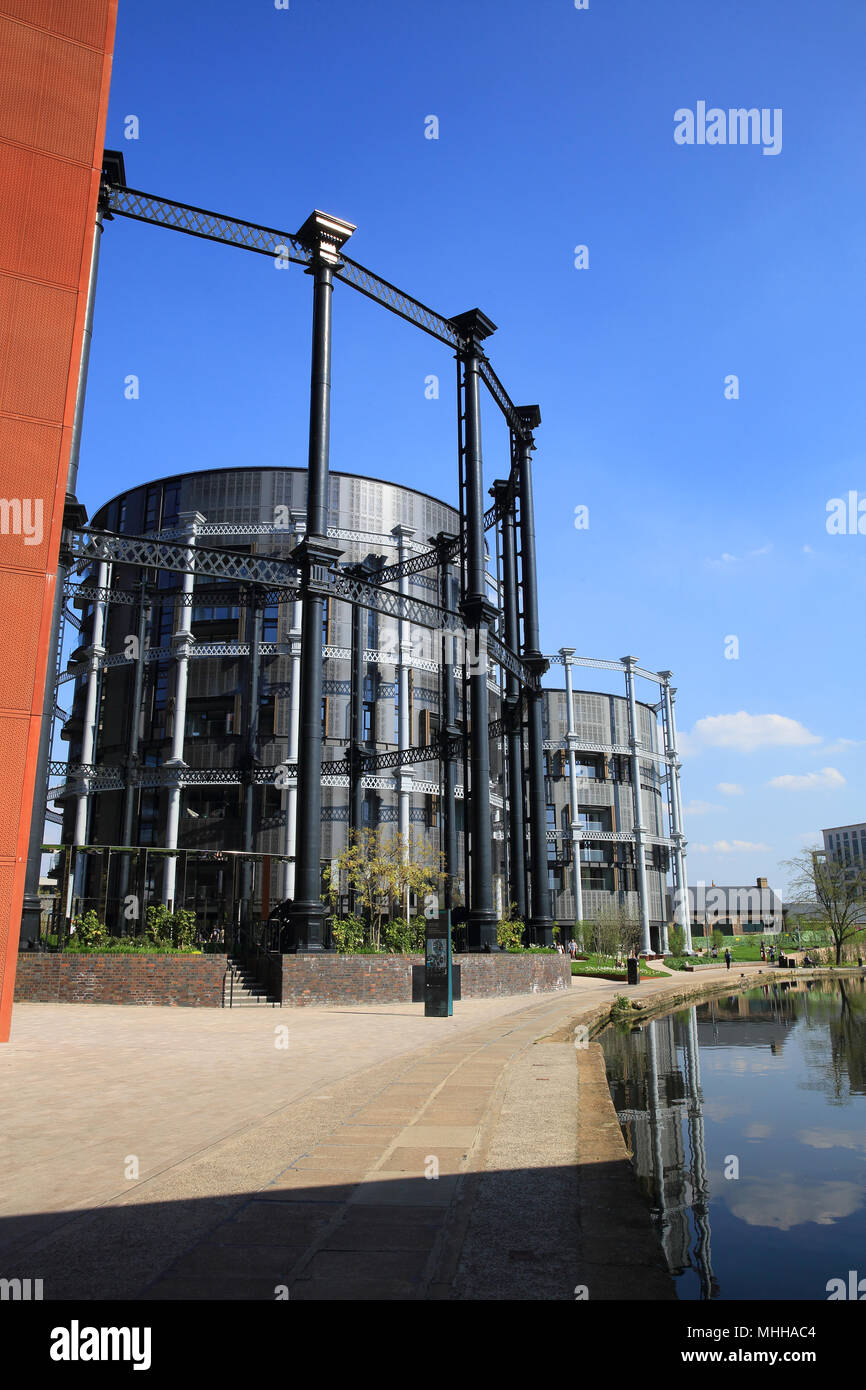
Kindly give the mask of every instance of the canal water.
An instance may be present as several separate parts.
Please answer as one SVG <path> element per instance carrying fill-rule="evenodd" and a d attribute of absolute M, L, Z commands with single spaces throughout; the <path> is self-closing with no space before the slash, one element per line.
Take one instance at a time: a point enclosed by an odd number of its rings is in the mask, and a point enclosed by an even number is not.
<path fill-rule="evenodd" d="M 718 998 L 639 1025 L 610 1026 L 601 1037 L 610 1089 L 639 1183 L 649 1201 L 679 1299 L 827 1300 L 830 1280 L 864 1280 L 860 1294 L 866 1298 L 866 982 L 861 978 L 768 984 L 745 993 Z"/>

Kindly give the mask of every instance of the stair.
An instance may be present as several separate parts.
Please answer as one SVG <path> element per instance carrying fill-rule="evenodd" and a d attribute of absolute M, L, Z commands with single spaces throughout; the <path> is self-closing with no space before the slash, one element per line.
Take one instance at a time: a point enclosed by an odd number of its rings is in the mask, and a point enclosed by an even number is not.
<path fill-rule="evenodd" d="M 227 969 L 223 985 L 223 1008 L 276 1006 L 276 1002 L 270 995 L 266 987 L 257 980 L 253 972 L 246 970 L 234 958 L 228 957 Z"/>

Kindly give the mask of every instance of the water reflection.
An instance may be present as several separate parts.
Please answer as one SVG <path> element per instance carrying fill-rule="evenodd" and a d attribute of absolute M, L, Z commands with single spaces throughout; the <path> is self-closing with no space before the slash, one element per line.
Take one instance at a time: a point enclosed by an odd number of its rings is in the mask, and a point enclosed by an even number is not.
<path fill-rule="evenodd" d="M 826 1281 L 866 1262 L 866 984 L 849 978 L 830 982 L 802 981 L 767 984 L 748 992 L 694 1006 L 625 1032 L 609 1028 L 602 1038 L 611 1092 L 639 1180 L 648 1198 L 680 1298 L 824 1298 Z"/>

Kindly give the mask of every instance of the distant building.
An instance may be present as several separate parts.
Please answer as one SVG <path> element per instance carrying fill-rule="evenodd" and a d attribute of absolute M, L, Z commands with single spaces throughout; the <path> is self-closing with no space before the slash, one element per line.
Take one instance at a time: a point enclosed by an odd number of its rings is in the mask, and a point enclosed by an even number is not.
<path fill-rule="evenodd" d="M 706 935 L 718 928 L 726 934 L 735 935 L 760 931 L 779 932 L 783 925 L 783 903 L 779 894 L 768 886 L 767 878 L 758 878 L 753 885 L 741 886 L 706 885 L 700 882 L 688 889 L 692 930 L 694 935 Z"/>
<path fill-rule="evenodd" d="M 866 822 L 822 830 L 825 851 L 829 857 L 851 863 L 866 868 Z"/>

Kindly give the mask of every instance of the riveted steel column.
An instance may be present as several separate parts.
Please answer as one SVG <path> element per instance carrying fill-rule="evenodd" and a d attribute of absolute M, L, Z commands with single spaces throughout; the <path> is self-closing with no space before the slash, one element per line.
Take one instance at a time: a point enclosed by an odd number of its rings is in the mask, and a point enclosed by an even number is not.
<path fill-rule="evenodd" d="M 650 927 L 648 894 L 646 874 L 643 812 L 641 791 L 639 751 L 641 747 L 635 693 L 634 677 L 635 657 L 627 656 L 622 658 L 625 674 L 631 756 L 635 853 L 640 910 L 641 934 L 641 950 L 649 953 L 652 949 Z"/>
<path fill-rule="evenodd" d="M 481 343 L 496 327 L 477 309 L 452 320 L 467 341 L 465 350 L 458 355 L 464 388 L 463 457 L 465 472 L 466 524 L 466 585 L 460 608 L 467 626 L 465 659 L 469 672 L 469 748 L 470 786 L 463 791 L 468 798 L 471 861 L 470 901 L 467 919 L 467 947 L 470 952 L 498 951 L 496 912 L 493 903 L 491 802 L 490 793 L 489 711 L 487 645 L 488 627 L 497 614 L 488 598 L 485 571 L 484 502 L 479 369 L 482 355 Z"/>
<path fill-rule="evenodd" d="M 554 943 L 548 872 L 546 799 L 544 773 L 543 722 L 542 691 L 528 691 L 528 752 L 530 875 L 531 884 L 529 930 L 530 939 L 542 947 L 552 947 Z M 534 443 L 531 431 L 541 423 L 540 410 L 536 405 L 518 409 L 525 428 L 525 434 L 516 442 L 519 462 L 520 527 L 524 628 L 524 659 L 539 678 L 548 667 L 541 652 L 539 631 L 534 511 L 532 492 L 531 459 Z"/>
<path fill-rule="evenodd" d="M 301 655 L 301 699 L 298 773 L 295 896 L 290 909 L 290 950 L 297 952 L 317 952 L 323 950 L 325 910 L 321 897 L 322 642 L 323 601 L 327 590 L 327 575 L 340 553 L 327 543 L 329 457 L 331 345 L 333 271 L 339 264 L 339 250 L 355 229 L 352 225 L 316 212 L 309 217 L 297 235 L 313 253 L 308 272 L 313 276 L 313 316 L 306 537 L 294 553 L 302 570 L 303 604 Z"/>
<path fill-rule="evenodd" d="M 518 679 L 510 672 L 506 672 L 505 704 L 507 715 L 507 732 L 506 736 L 509 868 L 509 905 L 514 902 L 520 919 L 526 923 L 527 910 L 523 759 L 519 688 Z M 498 480 L 491 491 L 495 499 L 505 505 L 501 523 L 502 545 L 502 576 L 505 644 L 516 654 L 520 650 L 517 580 L 517 563 L 514 502 L 507 499 L 508 483 Z"/>
<path fill-rule="evenodd" d="M 583 921 L 583 909 L 581 867 L 581 846 L 578 789 L 578 782 L 576 772 L 576 748 L 577 738 L 575 725 L 572 668 L 575 649 L 560 648 L 560 653 L 562 657 L 565 670 L 567 714 L 567 738 L 569 749 L 569 771 L 574 894 L 575 912 L 575 923 Z"/>

